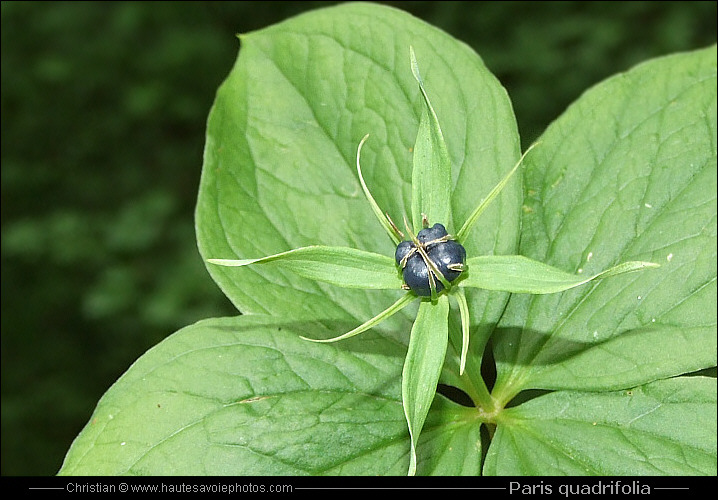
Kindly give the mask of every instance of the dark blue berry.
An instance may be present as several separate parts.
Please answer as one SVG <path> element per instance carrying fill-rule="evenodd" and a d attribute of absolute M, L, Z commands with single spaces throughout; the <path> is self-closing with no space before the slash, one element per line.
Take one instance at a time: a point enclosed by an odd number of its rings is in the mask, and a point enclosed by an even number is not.
<path fill-rule="evenodd" d="M 445 236 L 448 234 L 444 226 L 439 223 L 435 223 L 431 228 L 427 228 L 423 229 L 417 234 L 417 238 L 420 243 L 425 244 L 431 241 L 436 240 Z"/>
<path fill-rule="evenodd" d="M 428 268 L 421 255 L 417 252 L 408 259 L 403 271 L 404 282 L 419 296 L 431 296 L 431 291 L 428 274 Z M 437 293 L 443 289 L 443 285 L 439 281 L 435 279 L 436 289 Z"/>
<path fill-rule="evenodd" d="M 466 255 L 464 247 L 454 240 L 436 241 L 448 235 L 445 227 L 438 223 L 430 228 L 421 229 L 416 237 L 419 246 L 448 282 L 452 282 L 459 277 L 462 271 L 455 268 L 465 265 Z M 431 296 L 431 289 L 429 279 L 430 269 L 413 241 L 403 241 L 397 247 L 395 254 L 397 265 L 403 266 L 402 273 L 405 284 L 419 296 Z M 442 291 L 445 287 L 433 272 L 436 293 Z"/>
<path fill-rule="evenodd" d="M 460 275 L 461 271 L 452 270 L 448 267 L 453 264 L 465 264 L 466 252 L 463 246 L 454 240 L 450 240 L 433 246 L 429 249 L 428 254 L 431 261 L 436 265 L 438 269 L 449 282 L 453 281 Z"/>
<path fill-rule="evenodd" d="M 397 265 L 401 265 L 401 262 L 411 250 L 415 245 L 410 241 L 403 241 L 396 247 L 395 257 Z"/>

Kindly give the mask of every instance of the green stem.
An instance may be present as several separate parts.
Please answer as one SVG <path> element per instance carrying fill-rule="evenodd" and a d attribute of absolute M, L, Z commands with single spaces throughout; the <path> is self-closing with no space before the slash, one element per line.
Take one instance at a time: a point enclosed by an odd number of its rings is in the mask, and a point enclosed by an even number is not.
<path fill-rule="evenodd" d="M 462 387 L 475 404 L 482 414 L 492 415 L 499 406 L 497 402 L 489 392 L 485 382 L 482 377 L 480 363 L 477 364 L 477 358 L 473 356 L 467 356 L 465 371 L 460 375 L 460 379 L 465 382 Z M 458 347 L 457 339 L 452 339 L 452 343 Z"/>
<path fill-rule="evenodd" d="M 484 414 L 491 415 L 497 410 L 494 398 L 490 394 L 486 385 L 482 377 L 480 376 L 471 381 L 472 395 L 473 400 Z"/>

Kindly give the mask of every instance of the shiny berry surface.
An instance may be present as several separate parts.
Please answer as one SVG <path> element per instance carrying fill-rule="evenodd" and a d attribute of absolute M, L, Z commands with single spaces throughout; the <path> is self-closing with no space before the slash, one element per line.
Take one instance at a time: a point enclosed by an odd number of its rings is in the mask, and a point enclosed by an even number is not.
<path fill-rule="evenodd" d="M 441 238 L 448 235 L 448 234 L 444 226 L 440 223 L 436 223 L 431 228 L 427 228 L 423 229 L 418 233 L 417 238 L 420 243 L 425 244 L 430 242 Z"/>
<path fill-rule="evenodd" d="M 459 263 L 464 264 L 466 257 L 466 252 L 463 246 L 452 240 L 450 240 L 436 245 L 429 249 L 428 254 L 431 261 L 436 265 L 438 269 L 449 282 L 453 282 L 460 275 L 461 271 L 456 271 L 449 268 L 450 265 Z"/>
<path fill-rule="evenodd" d="M 415 246 L 412 242 L 408 241 L 403 241 L 397 246 L 395 254 L 395 258 L 397 265 L 401 266 L 402 264 L 401 262 Z"/>

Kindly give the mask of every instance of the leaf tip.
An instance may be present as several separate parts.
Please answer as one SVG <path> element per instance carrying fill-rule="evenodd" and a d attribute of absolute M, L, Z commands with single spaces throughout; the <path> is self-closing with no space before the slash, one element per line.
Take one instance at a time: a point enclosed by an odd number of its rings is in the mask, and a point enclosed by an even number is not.
<path fill-rule="evenodd" d="M 213 259 L 205 259 L 208 263 L 217 265 L 230 267 L 233 266 L 238 266 L 243 264 L 239 264 L 240 261 L 228 259 L 217 259 L 211 258 Z"/>
<path fill-rule="evenodd" d="M 410 45 L 409 49 L 410 53 L 410 62 L 412 74 L 421 86 L 423 83 L 419 72 L 418 61 L 417 63 L 415 52 L 413 46 Z"/>
<path fill-rule="evenodd" d="M 651 262 L 640 262 L 641 266 L 641 267 L 648 268 L 660 268 L 661 266 L 662 265 L 657 263 Z"/>
<path fill-rule="evenodd" d="M 360 161 L 361 151 L 364 144 L 367 140 L 370 134 L 368 132 L 360 141 L 358 147 L 357 146 L 356 165 L 357 169 L 360 179 L 363 183 L 363 178 L 361 170 Z"/>

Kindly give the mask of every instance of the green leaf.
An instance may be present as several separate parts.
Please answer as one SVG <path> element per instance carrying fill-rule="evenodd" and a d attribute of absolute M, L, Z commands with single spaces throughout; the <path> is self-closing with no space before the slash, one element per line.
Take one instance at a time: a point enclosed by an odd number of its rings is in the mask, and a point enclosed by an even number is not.
<path fill-rule="evenodd" d="M 400 379 L 405 348 L 370 333 L 337 345 L 315 344 L 299 339 L 300 335 L 323 337 L 334 332 L 332 325 L 247 315 L 238 317 L 206 320 L 180 330 L 144 354 L 103 396 L 87 424 L 70 448 L 59 475 L 405 475 L 409 460 L 410 442 L 401 401 Z M 419 440 L 419 468 L 422 474 L 477 474 L 480 463 L 479 428 L 470 410 L 439 398 L 426 419 L 425 432 Z"/>
<path fill-rule="evenodd" d="M 64 475 L 240 475 L 405 474 L 408 461 L 409 441 L 401 403 L 399 382 L 404 348 L 367 334 L 347 342 L 355 349 L 344 349 L 302 341 L 297 335 L 321 336 L 333 331 L 315 322 L 301 323 L 259 316 L 206 320 L 182 329 L 146 353 L 104 394 L 86 427 L 72 445 L 59 474 Z"/>
<path fill-rule="evenodd" d="M 442 294 L 435 304 L 427 300 L 421 303 L 412 331 L 402 373 L 402 400 L 412 442 L 409 470 L 409 475 L 414 475 L 416 471 L 416 444 L 435 394 L 448 343 L 448 316 L 449 306 L 447 294 Z"/>
<path fill-rule="evenodd" d="M 419 85 L 425 108 L 422 113 L 413 153 L 412 188 L 412 216 L 414 232 L 418 233 L 423 227 L 422 221 L 425 214 L 430 223 L 438 222 L 445 224 L 451 220 L 451 161 L 439 122 L 438 118 L 431 104 L 423 83 L 414 51 L 413 46 L 410 50 L 411 71 Z"/>
<path fill-rule="evenodd" d="M 494 352 L 498 371 L 494 394 L 504 404 L 523 389 L 562 388 L 593 390 L 626 388 L 716 365 L 716 56 L 715 46 L 704 50 L 655 59 L 591 88 L 558 119 L 540 139 L 541 145 L 526 159 L 521 254 L 560 269 L 589 276 L 622 262 L 635 260 L 661 263 L 660 268 L 597 281 L 556 295 L 513 295 L 497 332 Z"/>
<path fill-rule="evenodd" d="M 474 257 L 467 260 L 468 271 L 465 279 L 460 282 L 462 286 L 504 291 L 516 293 L 544 294 L 561 292 L 587 283 L 599 279 L 647 269 L 661 267 L 655 263 L 632 261 L 623 263 L 591 276 L 586 276 L 571 274 L 538 261 L 521 256 L 513 256 L 484 256 Z"/>
<path fill-rule="evenodd" d="M 276 25 L 240 36 L 241 50 L 235 66 L 219 90 L 209 118 L 196 216 L 198 246 L 203 259 L 274 255 L 289 249 L 319 245 L 355 248 L 392 257 L 396 246 L 379 223 L 363 193 L 356 166 L 357 145 L 366 134 L 372 134 L 361 150 L 361 174 L 378 207 L 398 222 L 411 212 L 412 150 L 426 105 L 410 68 L 409 47 L 414 46 L 427 94 L 438 117 L 451 160 L 451 220 L 445 221 L 448 229 L 460 227 L 479 202 L 515 164 L 520 152 L 515 118 L 506 92 L 471 48 L 401 10 L 375 4 L 349 3 L 307 13 Z M 351 290 L 316 282 L 277 266 L 256 265 L 240 270 L 208 264 L 208 271 L 236 307 L 244 313 L 341 320 L 351 325 L 363 322 L 396 301 L 399 293 L 389 290 Z M 465 246 L 469 255 L 517 253 L 520 206 L 520 181 L 513 179 L 481 217 Z M 508 294 L 467 289 L 467 299 L 472 319 L 472 341 L 480 345 L 488 336 L 504 308 Z M 408 309 L 383 322 L 381 332 L 406 344 L 412 316 Z"/>
<path fill-rule="evenodd" d="M 576 352 L 570 352 L 555 362 L 546 366 L 535 376 L 533 383 L 545 388 L 581 388 L 589 386 L 595 389 L 607 389 L 611 390 L 638 384 L 646 380 L 654 380 L 672 376 L 678 366 L 688 373 L 700 370 L 715 363 L 716 343 L 717 338 L 714 326 L 674 327 L 666 325 L 654 325 L 627 331 L 601 342 L 593 343 Z M 671 339 L 671 348 L 666 350 L 654 349 L 655 344 L 665 344 L 666 339 Z"/>
<path fill-rule="evenodd" d="M 282 253 L 261 258 L 235 260 L 231 259 L 207 259 L 210 263 L 228 267 L 240 267 L 251 265 L 272 263 L 281 266 L 306 278 L 349 288 L 378 289 L 400 289 L 402 280 L 397 275 L 395 262 L 391 257 L 346 247 L 313 246 L 290 250 Z"/>
<path fill-rule="evenodd" d="M 655 382 L 642 387 L 616 392 L 600 393 L 563 391 L 542 396 L 503 412 L 487 456 L 484 471 L 485 475 L 716 475 L 716 384 L 714 378 L 696 377 L 683 377 Z"/>
<path fill-rule="evenodd" d="M 463 475 L 468 476 L 477 476 L 481 474 L 482 458 L 482 442 L 480 424 L 477 420 L 475 408 L 463 407 L 449 401 L 442 396 L 436 395 L 426 419 L 417 446 L 417 470 L 418 474 L 449 476 Z"/>

